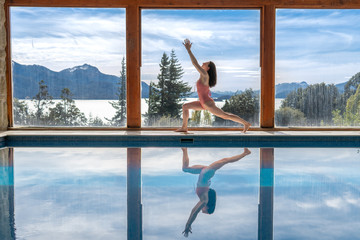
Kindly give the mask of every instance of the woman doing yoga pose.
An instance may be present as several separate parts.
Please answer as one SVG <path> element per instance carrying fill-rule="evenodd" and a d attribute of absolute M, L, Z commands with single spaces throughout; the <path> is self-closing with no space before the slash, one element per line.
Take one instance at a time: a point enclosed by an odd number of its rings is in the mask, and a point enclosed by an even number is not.
<path fill-rule="evenodd" d="M 234 114 L 226 112 L 216 106 L 214 101 L 211 97 L 210 88 L 216 85 L 217 80 L 216 67 L 214 63 L 210 61 L 208 62 L 204 62 L 201 67 L 192 53 L 191 50 L 192 43 L 186 38 L 183 43 L 187 51 L 194 66 L 200 75 L 199 79 L 196 83 L 199 101 L 195 101 L 184 104 L 182 108 L 183 112 L 183 122 L 182 127 L 176 130 L 178 132 L 187 132 L 188 130 L 187 126 L 188 122 L 189 114 L 189 109 L 198 110 L 208 110 L 213 114 L 224 119 L 234 121 L 244 125 L 243 134 L 250 128 L 251 124 L 245 120 Z"/>

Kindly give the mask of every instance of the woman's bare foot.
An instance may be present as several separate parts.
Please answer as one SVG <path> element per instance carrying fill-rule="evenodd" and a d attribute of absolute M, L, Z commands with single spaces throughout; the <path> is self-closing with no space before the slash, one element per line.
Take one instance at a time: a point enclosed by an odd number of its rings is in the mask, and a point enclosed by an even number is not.
<path fill-rule="evenodd" d="M 246 133 L 246 131 L 250 128 L 251 124 L 249 123 L 245 124 L 244 125 L 244 130 L 241 132 Z"/>
<path fill-rule="evenodd" d="M 251 152 L 248 148 L 244 148 L 244 154 L 247 155 L 251 154 Z"/>
<path fill-rule="evenodd" d="M 176 130 L 174 131 L 177 132 L 186 132 L 189 130 L 186 128 L 182 127 Z"/>

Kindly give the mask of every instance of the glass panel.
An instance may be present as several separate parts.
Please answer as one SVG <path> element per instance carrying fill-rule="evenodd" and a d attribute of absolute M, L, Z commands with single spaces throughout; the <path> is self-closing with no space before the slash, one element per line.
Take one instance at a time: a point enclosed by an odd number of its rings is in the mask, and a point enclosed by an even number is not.
<path fill-rule="evenodd" d="M 276 34 L 276 105 L 275 122 L 276 126 L 360 126 L 360 107 L 360 74 L 359 70 L 360 60 L 360 10 L 307 10 L 277 9 Z"/>
<path fill-rule="evenodd" d="M 126 102 L 125 33 L 125 9 L 59 8 L 11 7 L 11 34 L 13 93 L 14 125 L 21 126 L 126 126 Z"/>
<path fill-rule="evenodd" d="M 260 10 L 142 10 L 142 65 L 141 72 L 142 100 L 141 104 L 142 122 L 144 126 L 170 126 L 177 127 L 182 125 L 182 104 L 199 100 L 195 85 L 200 76 L 192 63 L 188 54 L 182 43 L 187 37 L 193 44 L 191 49 L 199 64 L 210 61 L 215 63 L 217 71 L 217 85 L 211 88 L 211 96 L 215 101 L 216 106 L 224 110 L 238 115 L 248 121 L 254 126 L 259 126 L 259 101 L 260 79 L 259 57 L 260 47 Z M 238 124 L 231 121 L 226 121 L 211 114 L 207 111 L 196 111 L 190 110 L 189 117 L 189 126 L 237 126 Z"/>

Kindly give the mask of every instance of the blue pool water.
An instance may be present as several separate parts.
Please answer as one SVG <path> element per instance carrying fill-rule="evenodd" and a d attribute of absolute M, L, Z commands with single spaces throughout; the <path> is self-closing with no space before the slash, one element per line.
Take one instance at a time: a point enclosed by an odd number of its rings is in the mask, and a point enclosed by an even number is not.
<path fill-rule="evenodd" d="M 183 171 L 183 152 L 181 148 L 38 148 L 15 148 L 0 148 L 0 239 L 58 239 L 185 239 L 182 233 L 191 211 L 199 200 L 195 190 L 199 174 L 191 174 Z M 213 215 L 199 213 L 193 223 L 188 239 L 360 239 L 360 154 L 358 148 L 249 148 L 252 153 L 236 161 L 225 165 L 216 171 L 211 180 L 211 188 L 215 189 L 217 196 L 216 207 Z M 201 165 L 208 166 L 218 160 L 237 156 L 243 152 L 244 148 L 202 148 L 187 148 L 190 165 Z"/>

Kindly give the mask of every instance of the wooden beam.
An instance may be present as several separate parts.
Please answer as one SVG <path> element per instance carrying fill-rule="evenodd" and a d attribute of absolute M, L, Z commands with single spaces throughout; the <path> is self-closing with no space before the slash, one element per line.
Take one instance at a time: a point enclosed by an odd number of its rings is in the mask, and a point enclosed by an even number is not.
<path fill-rule="evenodd" d="M 140 70 L 141 48 L 140 50 L 141 37 L 141 33 L 140 29 L 141 19 L 140 8 L 135 5 L 130 5 L 126 10 L 126 41 L 127 83 L 127 128 L 141 128 L 141 99 Z"/>
<path fill-rule="evenodd" d="M 286 0 L 214 0 L 210 1 L 206 0 L 131 0 L 64 0 L 60 1 L 56 0 L 8 0 L 5 2 L 13 6 L 60 7 L 124 7 L 132 5 L 147 8 L 147 7 L 152 8 L 233 8 L 256 7 L 261 7 L 267 5 L 271 5 L 276 7 L 289 8 L 337 8 L 341 9 L 346 8 L 360 8 L 360 0 L 294 0 L 290 1 Z"/>
<path fill-rule="evenodd" d="M 110 8 L 127 7 L 128 5 L 132 5 L 136 4 L 137 6 L 137 1 L 133 0 L 103 0 L 105 1 L 97 0 L 60 0 L 62 1 L 56 0 L 8 0 L 5 2 L 12 6 L 18 6 L 41 7 L 106 7 Z"/>
<path fill-rule="evenodd" d="M 275 98 L 275 24 L 276 10 L 273 5 L 268 5 L 263 8 L 261 15 L 261 81 L 261 88 L 260 111 L 260 127 L 265 128 L 274 128 Z"/>

